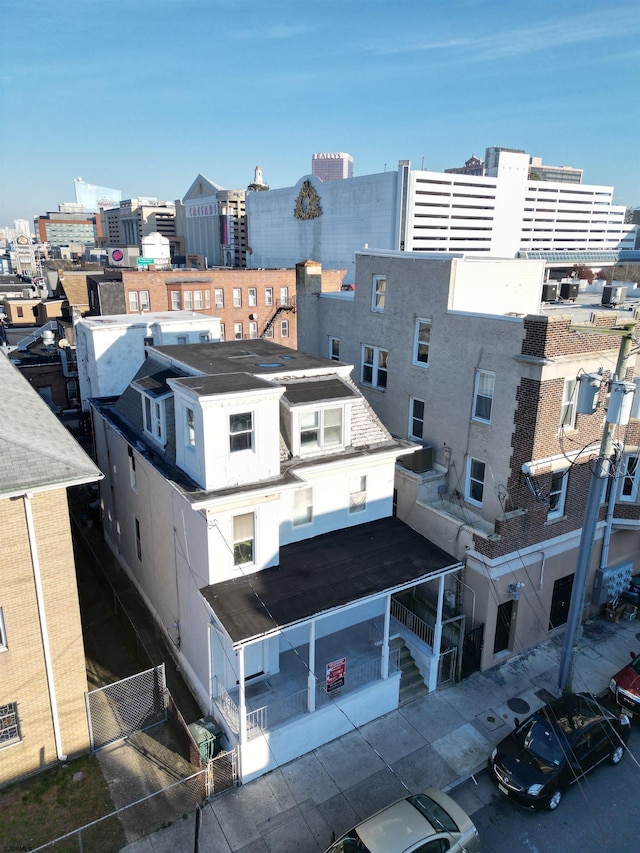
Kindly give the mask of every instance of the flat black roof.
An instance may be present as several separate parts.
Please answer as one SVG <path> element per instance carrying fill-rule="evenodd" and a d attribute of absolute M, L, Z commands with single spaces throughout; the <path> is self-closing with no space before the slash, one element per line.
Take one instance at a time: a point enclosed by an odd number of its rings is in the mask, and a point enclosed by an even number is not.
<path fill-rule="evenodd" d="M 222 375 L 187 377 L 179 377 L 175 378 L 174 384 L 188 389 L 199 395 L 206 396 L 217 394 L 225 394 L 229 392 L 268 389 L 272 389 L 276 387 L 273 382 L 245 373 L 234 373 Z"/>
<path fill-rule="evenodd" d="M 335 371 L 338 364 L 329 359 L 291 349 L 261 338 L 245 341 L 233 341 L 157 346 L 150 348 L 175 362 L 179 362 L 205 375 L 243 373 L 266 375 L 290 371 L 298 373 L 305 370 L 321 369 L 326 370 L 328 366 Z"/>
<path fill-rule="evenodd" d="M 359 396 L 355 389 L 337 377 L 287 382 L 285 398 L 293 405 L 332 400 Z"/>
<path fill-rule="evenodd" d="M 204 587 L 200 591 L 236 645 L 279 628 L 283 628 L 359 600 L 418 581 L 447 568 L 459 568 L 460 562 L 394 517 L 380 520 L 324 534 L 280 548 L 280 565 Z"/>

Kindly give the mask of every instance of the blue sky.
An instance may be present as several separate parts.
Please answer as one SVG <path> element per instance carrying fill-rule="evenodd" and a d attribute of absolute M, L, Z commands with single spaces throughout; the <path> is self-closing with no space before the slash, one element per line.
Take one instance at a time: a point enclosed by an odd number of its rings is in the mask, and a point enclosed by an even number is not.
<path fill-rule="evenodd" d="M 520 148 L 550 164 L 584 168 L 584 182 L 616 186 L 616 202 L 640 207 L 640 3 L 636 0 L 264 0 L 4 0 L 0 82 L 0 226 L 56 208 L 59 202 L 74 200 L 73 177 L 123 190 L 124 197 L 149 196 L 172 200 L 183 196 L 199 172 L 226 188 L 246 187 L 259 163 L 271 188 L 290 186 L 310 171 L 313 152 L 346 151 L 353 156 L 356 176 L 397 168 L 399 158 L 436 171 L 459 164 L 491 145 Z"/>

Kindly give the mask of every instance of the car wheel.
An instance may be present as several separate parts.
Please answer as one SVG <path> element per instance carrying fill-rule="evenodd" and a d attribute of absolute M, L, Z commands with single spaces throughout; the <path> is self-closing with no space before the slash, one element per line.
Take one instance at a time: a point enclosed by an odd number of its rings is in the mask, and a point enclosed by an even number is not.
<path fill-rule="evenodd" d="M 622 759 L 624 754 L 624 748 L 622 745 L 618 745 L 612 752 L 610 758 L 611 761 L 614 765 L 619 763 Z"/>
<path fill-rule="evenodd" d="M 551 795 L 548 801 L 548 809 L 553 811 L 558 807 L 560 803 L 562 798 L 562 794 L 560 790 L 555 790 Z"/>

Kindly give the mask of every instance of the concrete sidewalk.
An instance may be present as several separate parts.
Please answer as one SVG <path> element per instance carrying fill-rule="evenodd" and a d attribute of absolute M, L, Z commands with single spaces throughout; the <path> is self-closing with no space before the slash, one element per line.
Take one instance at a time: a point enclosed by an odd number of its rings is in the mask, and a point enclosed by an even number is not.
<path fill-rule="evenodd" d="M 338 835 L 392 801 L 431 785 L 448 791 L 483 767 L 494 745 L 504 737 L 516 716 L 523 717 L 556 696 L 561 638 L 544 642 L 540 646 L 484 673 L 477 673 L 450 688 L 424 696 L 256 780 L 217 797 L 203 809 L 199 853 L 320 853 L 330 844 L 333 832 Z M 576 663 L 573 690 L 603 693 L 611 676 L 629 661 L 629 650 L 640 651 L 640 624 L 633 620 L 612 624 L 599 617 L 586 624 Z M 170 853 L 194 850 L 194 814 L 188 815 L 184 820 L 125 847 L 126 853 Z"/>

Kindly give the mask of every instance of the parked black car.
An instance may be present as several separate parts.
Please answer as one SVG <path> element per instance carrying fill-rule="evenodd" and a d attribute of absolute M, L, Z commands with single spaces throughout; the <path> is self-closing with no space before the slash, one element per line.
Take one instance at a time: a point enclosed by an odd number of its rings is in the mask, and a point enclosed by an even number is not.
<path fill-rule="evenodd" d="M 494 750 L 489 760 L 489 774 L 503 794 L 523 806 L 532 809 L 544 807 L 554 810 L 559 804 L 564 793 L 586 773 L 608 758 L 615 765 L 622 759 L 630 731 L 630 720 L 624 713 L 616 714 L 608 710 L 593 695 L 581 693 L 563 696 L 535 712 L 521 723 L 516 719 L 516 728 Z"/>

